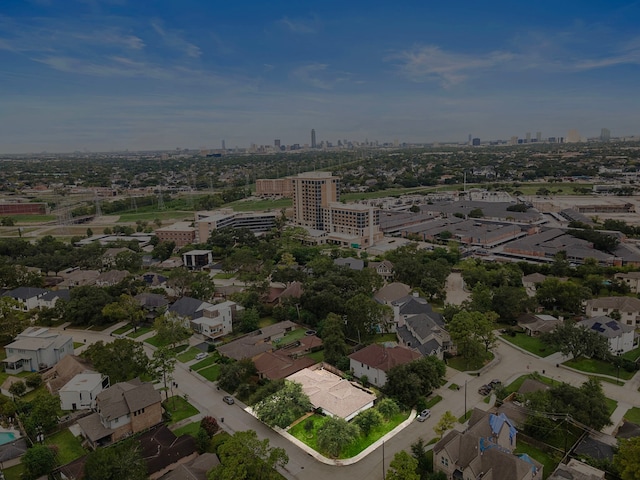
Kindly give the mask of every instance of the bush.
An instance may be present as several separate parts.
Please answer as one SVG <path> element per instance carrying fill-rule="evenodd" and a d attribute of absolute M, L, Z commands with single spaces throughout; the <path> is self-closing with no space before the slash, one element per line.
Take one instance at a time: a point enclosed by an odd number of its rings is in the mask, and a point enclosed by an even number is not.
<path fill-rule="evenodd" d="M 32 373 L 27 376 L 25 380 L 26 386 L 31 389 L 35 389 L 41 386 L 43 382 L 42 377 L 37 373 Z"/>
<path fill-rule="evenodd" d="M 213 437 L 219 430 L 219 426 L 217 421 L 214 417 L 210 416 L 206 416 L 202 418 L 200 424 L 200 428 L 204 430 L 207 434 L 209 438 Z"/>

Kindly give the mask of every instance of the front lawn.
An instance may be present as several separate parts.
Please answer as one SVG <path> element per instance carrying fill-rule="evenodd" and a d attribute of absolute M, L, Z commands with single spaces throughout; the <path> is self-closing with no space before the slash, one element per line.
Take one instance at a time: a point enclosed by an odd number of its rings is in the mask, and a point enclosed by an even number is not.
<path fill-rule="evenodd" d="M 84 343 L 80 342 L 73 342 L 73 346 L 74 350 L 85 345 Z"/>
<path fill-rule="evenodd" d="M 551 386 L 561 383 L 552 379 L 541 375 L 531 374 L 527 374 L 519 377 L 510 384 L 505 387 L 505 391 L 509 394 L 518 391 L 524 382 L 527 378 L 531 378 Z"/>
<path fill-rule="evenodd" d="M 164 341 L 164 342 L 159 339 L 157 335 L 144 340 L 146 344 L 147 343 L 156 347 L 157 348 L 168 346 L 170 344 L 166 341 Z"/>
<path fill-rule="evenodd" d="M 81 446 L 81 440 L 72 434 L 68 428 L 50 436 L 45 439 L 45 444 L 50 445 L 55 445 L 58 450 L 58 460 L 60 465 L 64 465 L 86 454 L 88 452 Z"/>
<path fill-rule="evenodd" d="M 13 466 L 2 470 L 4 474 L 4 478 L 7 480 L 22 480 L 22 476 L 24 471 L 24 467 L 21 463 L 17 465 Z"/>
<path fill-rule="evenodd" d="M 215 364 L 211 366 L 198 371 L 198 373 L 204 377 L 211 382 L 215 382 L 218 378 L 220 374 L 220 366 L 217 364 Z"/>
<path fill-rule="evenodd" d="M 612 364 L 601 360 L 582 357 L 565 361 L 564 365 L 584 372 L 604 375 L 608 375 L 612 377 L 617 378 L 619 370 L 619 379 L 629 380 L 637 372 L 629 372 L 622 368 L 619 369 Z"/>
<path fill-rule="evenodd" d="M 318 350 L 320 351 L 313 352 L 306 355 L 306 357 L 310 358 L 318 363 L 324 361 L 324 350 Z"/>
<path fill-rule="evenodd" d="M 637 348 L 629 351 L 622 354 L 621 356 L 624 358 L 635 362 L 639 357 L 640 359 L 640 347 Z"/>
<path fill-rule="evenodd" d="M 202 351 L 194 347 L 190 347 L 185 351 L 176 356 L 179 362 L 185 363 L 194 359 L 195 359 L 196 355 L 200 353 L 202 353 Z"/>
<path fill-rule="evenodd" d="M 153 327 L 149 326 L 138 327 L 137 331 L 129 333 L 127 336 L 130 338 L 137 338 L 141 336 L 154 330 Z"/>
<path fill-rule="evenodd" d="M 523 440 L 519 439 L 517 445 L 517 447 L 514 453 L 519 454 L 525 454 L 543 464 L 543 479 L 547 479 L 554 470 L 559 462 L 554 456 L 546 452 L 524 442 Z"/>
<path fill-rule="evenodd" d="M 543 357 L 553 354 L 555 350 L 540 340 L 539 338 L 530 336 L 519 332 L 515 336 L 505 335 L 500 336 L 507 341 L 521 348 L 538 356 Z"/>
<path fill-rule="evenodd" d="M 608 410 L 608 411 L 610 417 L 616 409 L 619 403 L 615 400 L 611 399 L 607 397 L 605 400 Z"/>
<path fill-rule="evenodd" d="M 177 437 L 186 434 L 196 437 L 198 432 L 200 428 L 200 422 L 192 422 L 177 429 L 172 431 Z"/>
<path fill-rule="evenodd" d="M 210 356 L 194 364 L 190 367 L 192 371 L 197 371 L 211 365 L 215 364 L 217 360 L 216 356 L 214 355 L 215 356 Z"/>
<path fill-rule="evenodd" d="M 431 408 L 441 401 L 442 399 L 443 398 L 439 395 L 437 395 L 427 400 L 426 405 L 425 403 L 426 408 Z"/>
<path fill-rule="evenodd" d="M 222 272 L 217 274 L 212 278 L 217 279 L 229 279 L 233 278 L 236 274 L 235 272 L 231 272 L 227 273 Z"/>
<path fill-rule="evenodd" d="M 635 424 L 640 425 L 640 407 L 633 407 L 626 412 L 624 416 L 624 419 Z"/>
<path fill-rule="evenodd" d="M 475 371 L 480 369 L 494 358 L 493 354 L 487 351 L 485 357 L 481 360 L 470 362 L 466 359 L 461 356 L 457 356 L 447 359 L 446 362 L 448 366 L 457 370 L 462 371 Z"/>
<path fill-rule="evenodd" d="M 182 397 L 177 395 L 176 396 L 170 397 L 162 403 L 163 406 L 168 413 L 170 413 L 171 417 L 170 423 L 173 424 L 197 414 L 198 410 L 186 400 Z"/>
<path fill-rule="evenodd" d="M 407 419 L 407 412 L 400 412 L 391 419 L 372 429 L 368 436 L 362 436 L 362 435 L 344 449 L 339 458 L 350 458 L 355 456 Z M 292 427 L 288 432 L 301 441 L 318 452 L 322 453 L 317 444 L 316 431 L 328 420 L 325 416 L 315 414 Z M 313 428 L 309 432 L 305 428 L 305 424 L 310 421 L 313 421 Z"/>
<path fill-rule="evenodd" d="M 131 324 L 128 323 L 120 327 L 112 332 L 115 335 L 122 335 L 133 328 L 131 325 Z"/>

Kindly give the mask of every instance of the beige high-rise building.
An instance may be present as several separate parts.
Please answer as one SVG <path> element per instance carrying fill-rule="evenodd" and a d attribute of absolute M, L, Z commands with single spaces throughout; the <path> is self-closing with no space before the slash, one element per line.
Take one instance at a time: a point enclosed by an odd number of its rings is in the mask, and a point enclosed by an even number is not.
<path fill-rule="evenodd" d="M 330 202 L 338 202 L 340 195 L 339 184 L 340 186 L 340 178 L 334 176 L 329 172 L 319 172 L 308 172 L 300 174 L 291 178 L 293 190 L 294 216 L 294 222 L 300 225 L 318 230 L 325 230 L 324 225 L 325 220 L 322 209 L 328 207 Z"/>
<path fill-rule="evenodd" d="M 567 135 L 566 142 L 569 143 L 578 143 L 581 141 L 581 137 L 578 131 L 574 129 L 570 130 L 569 130 Z"/>

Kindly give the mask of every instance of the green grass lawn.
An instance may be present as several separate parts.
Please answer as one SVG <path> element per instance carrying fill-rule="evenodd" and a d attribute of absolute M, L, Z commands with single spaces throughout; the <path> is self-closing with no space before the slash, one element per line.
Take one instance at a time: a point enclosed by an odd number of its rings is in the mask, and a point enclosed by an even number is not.
<path fill-rule="evenodd" d="M 196 437 L 198 431 L 200 427 L 200 422 L 192 422 L 177 429 L 172 431 L 177 437 L 186 434 Z"/>
<path fill-rule="evenodd" d="M 376 334 L 373 339 L 374 344 L 375 343 L 396 342 L 398 341 L 397 335 L 394 333 L 389 333 L 385 334 Z"/>
<path fill-rule="evenodd" d="M 20 224 L 40 224 L 48 222 L 54 221 L 58 218 L 54 215 L 26 215 L 10 215 L 7 216 L 14 220 L 15 223 Z"/>
<path fill-rule="evenodd" d="M 280 339 L 278 339 L 273 342 L 277 345 L 285 345 L 292 342 L 300 339 L 305 336 L 306 329 L 300 328 L 289 332 Z"/>
<path fill-rule="evenodd" d="M 306 357 L 310 358 L 316 362 L 320 362 L 324 361 L 324 350 L 318 350 L 320 351 L 313 352 L 306 355 Z"/>
<path fill-rule="evenodd" d="M 75 350 L 76 349 L 85 345 L 84 343 L 80 342 L 73 342 L 73 346 Z"/>
<path fill-rule="evenodd" d="M 147 343 L 156 347 L 157 348 L 169 345 L 166 341 L 162 342 L 158 337 L 157 335 L 144 340 L 146 344 Z"/>
<path fill-rule="evenodd" d="M 266 316 L 268 317 L 262 317 L 259 321 L 259 327 L 262 328 L 272 325 L 279 322 L 277 320 L 270 316 Z"/>
<path fill-rule="evenodd" d="M 441 401 L 442 399 L 443 398 L 439 395 L 435 395 L 434 397 L 428 399 L 425 405 L 426 405 L 426 408 L 431 408 Z"/>
<path fill-rule="evenodd" d="M 177 358 L 180 362 L 185 363 L 194 359 L 198 353 L 202 353 L 202 351 L 194 347 L 189 347 L 188 349 L 178 355 L 177 354 Z"/>
<path fill-rule="evenodd" d="M 112 332 L 115 335 L 121 335 L 128 331 L 132 329 L 132 328 L 131 324 L 127 323 L 127 324 L 120 327 Z"/>
<path fill-rule="evenodd" d="M 474 409 L 470 409 L 464 414 L 458 418 L 458 422 L 462 424 L 466 422 L 471 417 L 473 410 Z"/>
<path fill-rule="evenodd" d="M 217 380 L 220 374 L 220 366 L 216 364 L 213 365 L 205 368 L 198 371 L 198 373 L 210 381 L 213 382 Z"/>
<path fill-rule="evenodd" d="M 55 445 L 58 449 L 58 461 L 60 465 L 64 465 L 86 454 L 88 452 L 81 446 L 81 441 L 70 432 L 69 429 L 65 429 L 45 439 L 45 444 L 50 445 Z"/>
<path fill-rule="evenodd" d="M 114 325 L 113 323 L 108 323 L 110 324 L 94 325 L 91 326 L 87 329 L 91 331 L 96 331 L 100 332 L 105 330 L 110 327 Z"/>
<path fill-rule="evenodd" d="M 459 385 L 453 383 L 447 388 L 451 390 L 458 391 L 460 389 Z"/>
<path fill-rule="evenodd" d="M 493 354 L 489 351 L 487 355 L 483 360 L 474 362 L 469 362 L 461 356 L 458 356 L 447 359 L 447 365 L 450 367 L 460 371 L 474 371 L 478 370 L 493 359 Z"/>
<path fill-rule="evenodd" d="M 508 395 L 509 393 L 517 392 L 527 378 L 536 377 L 537 380 L 550 386 L 560 383 L 550 378 L 539 375 L 538 376 L 530 374 L 526 374 L 528 375 L 523 375 L 519 377 L 510 384 L 504 387 Z"/>
<path fill-rule="evenodd" d="M 507 341 L 541 357 L 545 357 L 554 353 L 555 353 L 555 350 L 544 343 L 538 338 L 527 335 L 523 333 L 517 333 L 514 337 L 507 335 L 500 336 Z"/>
<path fill-rule="evenodd" d="M 618 405 L 618 402 L 615 400 L 609 398 L 605 398 L 605 399 L 609 414 L 610 415 L 615 411 Z"/>
<path fill-rule="evenodd" d="M 162 405 L 171 415 L 171 419 L 170 423 L 173 424 L 197 414 L 198 410 L 186 400 L 182 397 L 176 395 L 165 400 Z"/>
<path fill-rule="evenodd" d="M 149 326 L 144 326 L 139 328 L 138 328 L 136 332 L 132 332 L 127 335 L 130 338 L 137 338 L 141 336 L 154 330 L 153 327 Z"/>
<path fill-rule="evenodd" d="M 634 407 L 630 409 L 625 413 L 624 417 L 627 421 L 640 425 L 640 407 Z"/>
<path fill-rule="evenodd" d="M 629 360 L 634 361 L 636 361 L 640 356 L 640 347 L 637 348 L 629 351 L 622 354 L 622 357 Z"/>
<path fill-rule="evenodd" d="M 127 213 L 121 214 L 118 221 L 122 223 L 132 223 L 138 220 L 151 222 L 157 218 L 164 220 L 173 220 L 177 219 L 181 220 L 186 219 L 192 221 L 193 219 L 193 211 L 177 210 L 170 210 L 160 211 L 157 210 L 153 211 L 142 211 L 138 213 Z"/>
<path fill-rule="evenodd" d="M 514 453 L 519 454 L 523 454 L 525 453 L 534 459 L 543 464 L 543 479 L 547 479 L 559 463 L 559 459 L 555 459 L 554 456 L 535 447 L 528 444 L 521 440 L 518 440 L 516 449 Z"/>
<path fill-rule="evenodd" d="M 24 471 L 24 467 L 21 463 L 12 467 L 7 468 L 3 470 L 4 476 L 6 480 L 22 480 L 22 475 Z"/>
<path fill-rule="evenodd" d="M 197 371 L 204 368 L 212 365 L 216 363 L 218 359 L 218 357 L 214 354 L 194 364 L 190 367 L 192 370 Z"/>
<path fill-rule="evenodd" d="M 619 378 L 621 379 L 628 380 L 634 376 L 635 372 L 628 372 L 622 368 L 618 369 L 613 364 L 600 360 L 581 357 L 577 360 L 573 359 L 564 362 L 564 365 L 589 373 L 608 375 L 612 377 L 616 378 L 619 370 Z"/>
<path fill-rule="evenodd" d="M 344 449 L 339 458 L 349 458 L 354 456 L 361 452 L 380 438 L 407 419 L 408 412 L 401 412 L 388 421 L 373 429 L 366 437 L 362 436 L 357 439 L 351 444 Z M 317 444 L 316 433 L 319 427 L 326 422 L 329 418 L 319 415 L 313 415 L 289 429 L 289 433 L 315 450 L 322 453 Z M 309 433 L 305 429 L 305 423 L 310 420 L 314 422 L 314 427 Z"/>
<path fill-rule="evenodd" d="M 230 273 L 219 273 L 214 276 L 214 279 L 229 279 L 233 278 L 236 274 L 232 272 Z"/>

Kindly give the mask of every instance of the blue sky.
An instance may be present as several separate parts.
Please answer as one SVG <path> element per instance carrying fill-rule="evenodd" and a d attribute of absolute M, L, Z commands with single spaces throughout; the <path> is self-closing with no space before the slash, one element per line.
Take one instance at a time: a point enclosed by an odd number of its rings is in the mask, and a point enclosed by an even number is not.
<path fill-rule="evenodd" d="M 319 141 L 340 139 L 421 142 L 464 140 L 469 133 L 486 140 L 541 131 L 543 136 L 566 136 L 568 129 L 577 129 L 584 136 L 596 136 L 604 126 L 615 135 L 640 135 L 640 2 L 594 1 L 481 2 L 475 1 L 337 1 L 71 0 L 2 0 L 0 7 L 0 152 L 189 148 L 219 148 L 223 138 L 227 147 L 270 144 L 277 138 L 285 144 L 310 142 L 310 128 L 315 128 Z"/>

